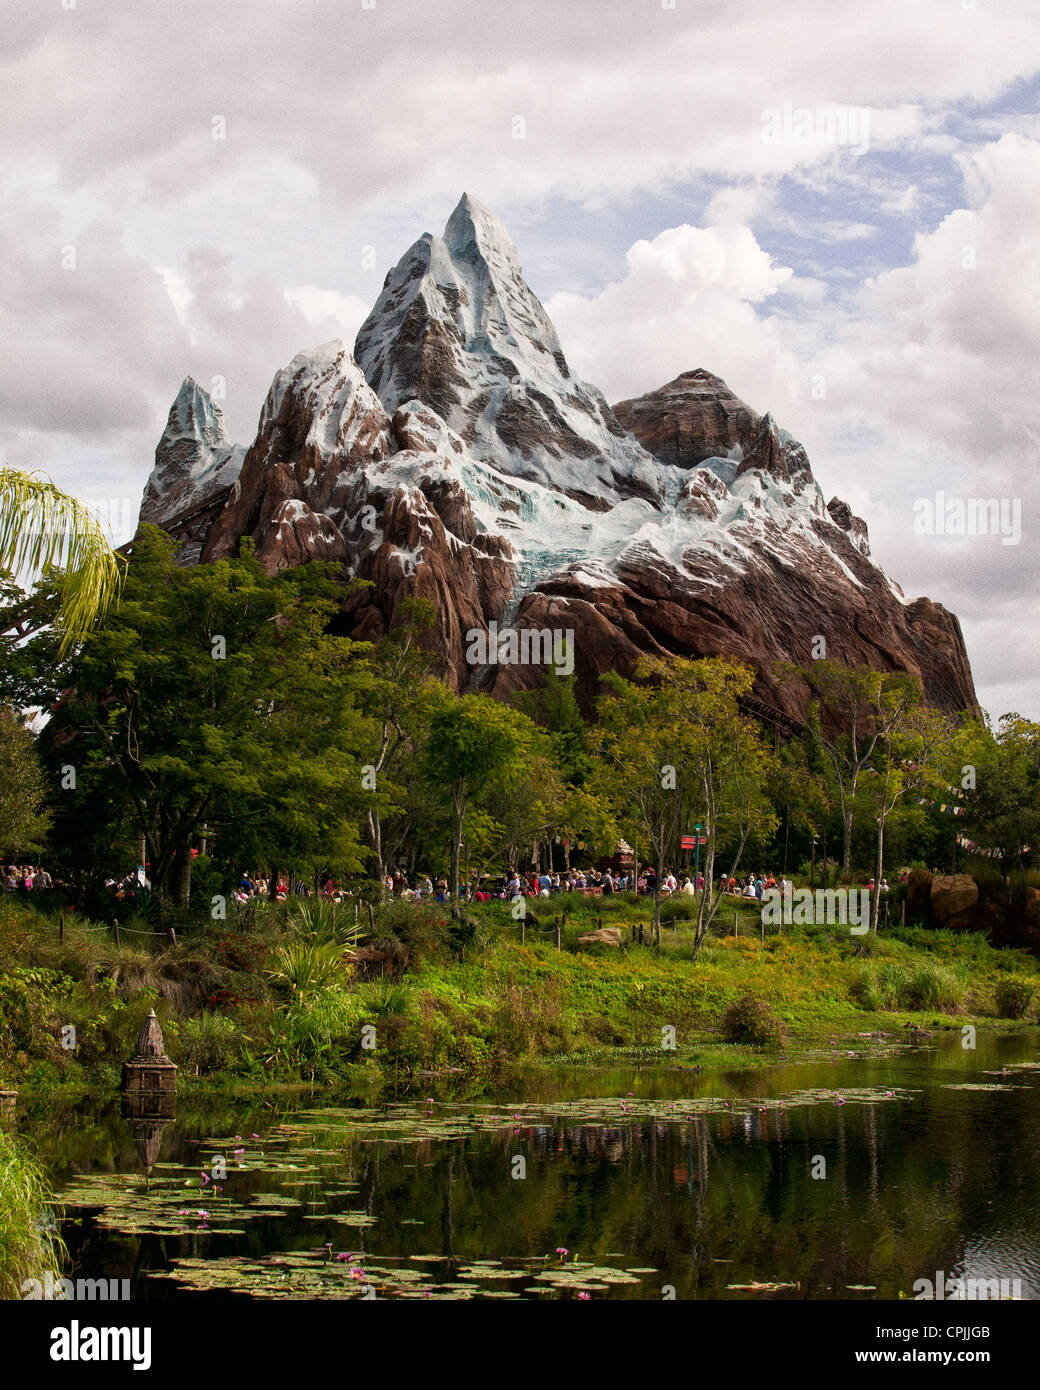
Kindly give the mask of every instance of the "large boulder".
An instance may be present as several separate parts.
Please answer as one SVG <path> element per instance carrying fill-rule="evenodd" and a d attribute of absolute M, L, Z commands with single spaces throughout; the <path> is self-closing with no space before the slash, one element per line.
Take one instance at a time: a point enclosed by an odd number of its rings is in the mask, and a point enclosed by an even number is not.
<path fill-rule="evenodd" d="M 909 872 L 906 885 L 907 913 L 908 920 L 926 917 L 930 911 L 932 876 L 930 871 L 922 869 L 914 869 Z"/>
<path fill-rule="evenodd" d="M 622 934 L 620 929 L 615 927 L 608 927 L 582 934 L 578 939 L 578 944 L 602 944 L 620 947 L 622 940 Z"/>
<path fill-rule="evenodd" d="M 968 927 L 974 924 L 979 893 L 978 885 L 973 877 L 967 874 L 935 875 L 931 884 L 930 897 L 932 925 L 937 928 L 945 927 L 954 928 Z"/>

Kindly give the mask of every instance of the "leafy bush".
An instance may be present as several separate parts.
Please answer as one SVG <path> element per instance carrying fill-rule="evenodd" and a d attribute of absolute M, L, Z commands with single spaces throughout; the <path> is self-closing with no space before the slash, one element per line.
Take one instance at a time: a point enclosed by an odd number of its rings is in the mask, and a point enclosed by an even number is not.
<path fill-rule="evenodd" d="M 361 924 L 355 924 L 352 906 L 336 903 L 328 899 L 294 899 L 286 911 L 286 924 L 291 932 L 300 938 L 335 943 L 341 946 L 355 947 L 364 934 Z"/>
<path fill-rule="evenodd" d="M 181 1066 L 194 1069 L 197 1074 L 218 1070 L 225 1065 L 236 1047 L 237 1031 L 233 1022 L 226 1015 L 204 1010 L 197 1015 L 170 1029 L 170 1042 L 175 1044 Z"/>
<path fill-rule="evenodd" d="M 341 947 L 334 942 L 291 940 L 276 948 L 270 955 L 271 964 L 267 967 L 266 974 L 274 986 L 296 996 L 305 997 L 343 982 L 350 971 L 350 963 Z"/>
<path fill-rule="evenodd" d="M 782 1025 L 767 1004 L 750 993 L 745 993 L 725 1009 L 721 1021 L 722 1032 L 726 1041 L 761 1046 L 778 1045 L 782 1040 Z"/>
<path fill-rule="evenodd" d="M 998 981 L 995 991 L 995 1003 L 998 1016 L 1007 1019 L 1021 1019 L 1026 1015 L 1035 992 L 1035 986 L 1025 981 L 1013 978 Z"/>

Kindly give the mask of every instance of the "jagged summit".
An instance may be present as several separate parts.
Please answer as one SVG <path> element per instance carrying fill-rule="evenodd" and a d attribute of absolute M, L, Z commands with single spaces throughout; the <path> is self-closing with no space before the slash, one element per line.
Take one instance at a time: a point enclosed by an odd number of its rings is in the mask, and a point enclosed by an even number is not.
<path fill-rule="evenodd" d="M 245 451 L 229 439 L 219 405 L 192 377 L 186 376 L 171 406 L 165 428 L 156 448 L 155 465 L 146 485 L 141 507 L 140 521 L 162 525 L 179 515 L 198 509 L 224 493 L 235 481 L 241 469 Z"/>
<path fill-rule="evenodd" d="M 602 510 L 629 495 L 660 501 L 665 488 L 657 463 L 620 427 L 599 391 L 574 377 L 548 315 L 522 277 L 516 248 L 500 222 L 476 200 L 465 194 L 449 218 L 443 238 L 426 233 L 408 250 L 387 277 L 382 293 L 358 334 L 353 354 L 389 413 L 408 399 L 418 399 L 434 409 L 464 440 L 475 456 L 514 476 L 542 483 Z"/>
<path fill-rule="evenodd" d="M 443 240 L 450 253 L 457 257 L 480 256 L 489 262 L 505 262 L 520 272 L 518 249 L 504 225 L 483 203 L 464 192 L 446 224 Z"/>
<path fill-rule="evenodd" d="M 454 686 L 504 695 L 542 679 L 540 667 L 500 665 L 476 669 L 465 660 L 469 633 L 497 624 L 573 631 L 579 696 L 588 708 L 606 671 L 630 674 L 641 655 L 729 655 L 754 667 L 758 696 L 798 719 L 808 693 L 776 678 L 777 662 L 810 660 L 818 635 L 836 660 L 919 674 L 928 699 L 951 712 L 976 704 L 957 618 L 926 598 L 910 602 L 871 559 L 865 524 L 837 497 L 826 505 L 804 449 L 769 413 L 760 414 L 704 367 L 610 409 L 599 390 L 575 378 L 546 311 L 524 281 L 515 245 L 497 217 L 464 194 L 441 235 L 423 234 L 392 269 L 351 353 L 339 339 L 299 354 L 272 380 L 248 454 L 227 440 L 218 406 L 191 378 L 185 380 L 171 410 L 142 506 L 142 520 L 158 521 L 179 538 L 183 563 L 229 556 L 247 535 L 270 571 L 316 559 L 338 562 L 345 575 L 369 581 L 344 598 L 344 623 L 362 641 L 385 633 L 406 597 L 430 598 L 439 614 L 434 642 Z"/>
<path fill-rule="evenodd" d="M 227 436 L 222 413 L 219 406 L 207 392 L 190 376 L 186 376 L 171 406 L 163 437 L 169 444 L 181 438 L 195 439 L 214 449 L 231 443 Z"/>

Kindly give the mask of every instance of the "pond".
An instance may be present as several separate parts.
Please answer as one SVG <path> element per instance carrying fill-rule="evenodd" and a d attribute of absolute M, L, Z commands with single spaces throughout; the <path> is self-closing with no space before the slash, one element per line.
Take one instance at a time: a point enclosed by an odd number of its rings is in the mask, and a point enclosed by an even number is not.
<path fill-rule="evenodd" d="M 689 1066 L 540 1067 L 476 1094 L 437 1080 L 418 1094 L 367 1107 L 316 1097 L 303 1106 L 242 1105 L 216 1110 L 180 1100 L 176 1118 L 161 1124 L 125 1120 L 115 1104 L 74 1119 L 28 1125 L 61 1190 L 74 1277 L 128 1280 L 133 1298 L 872 1299 L 914 1298 L 917 1280 L 1018 1279 L 1021 1299 L 1040 1298 L 1040 1055 L 1036 1032 L 978 1037 L 977 1050 L 964 1050 L 959 1034 L 940 1033 L 913 1047 L 890 1035 L 856 1036 L 763 1068 L 702 1074 Z"/>

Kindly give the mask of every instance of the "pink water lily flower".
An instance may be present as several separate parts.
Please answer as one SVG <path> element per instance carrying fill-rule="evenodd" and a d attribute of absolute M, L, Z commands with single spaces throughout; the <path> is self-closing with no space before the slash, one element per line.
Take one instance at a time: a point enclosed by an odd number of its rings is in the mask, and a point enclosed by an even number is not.
<path fill-rule="evenodd" d="M 210 1178 L 204 1169 L 200 1174 L 201 1182 L 203 1186 L 204 1186 L 210 1182 Z"/>
<path fill-rule="evenodd" d="M 580 1291 L 578 1295 L 579 1300 L 585 1301 L 590 1300 L 591 1296 L 590 1292 Z"/>
<path fill-rule="evenodd" d="M 209 1216 L 208 1211 L 197 1209 L 196 1212 L 196 1216 L 203 1220 L 208 1220 Z"/>
<path fill-rule="evenodd" d="M 555 1253 L 561 1256 L 561 1257 L 565 1257 L 569 1252 L 567 1248 L 563 1247 L 556 1247 Z"/>

